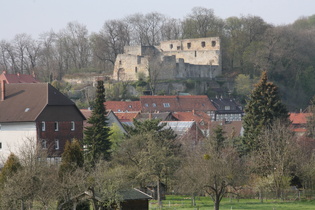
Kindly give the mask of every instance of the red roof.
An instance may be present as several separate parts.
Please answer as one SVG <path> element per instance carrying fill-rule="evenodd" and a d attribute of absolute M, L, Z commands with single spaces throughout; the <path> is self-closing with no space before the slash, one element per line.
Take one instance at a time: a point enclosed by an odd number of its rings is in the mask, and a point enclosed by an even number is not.
<path fill-rule="evenodd" d="M 114 113 L 119 112 L 140 112 L 141 110 L 141 106 L 140 101 L 106 101 L 105 104 L 106 109 L 108 110 L 112 110 Z"/>
<path fill-rule="evenodd" d="M 216 110 L 216 109 L 211 102 L 209 98 L 205 95 L 178 95 L 174 96 L 141 96 L 140 98 L 142 111 L 145 112 L 172 112 L 176 111 L 180 112 L 196 110 L 197 111 L 212 111 Z"/>
<path fill-rule="evenodd" d="M 0 81 L 6 81 L 7 84 L 18 83 L 40 83 L 38 82 L 40 81 L 36 80 L 35 75 L 18 74 L 8 74 L 4 71 L 0 76 Z"/>
<path fill-rule="evenodd" d="M 121 122 L 132 122 L 134 118 L 136 118 L 139 113 L 130 113 L 124 112 L 120 113 L 119 112 L 115 113 L 115 114 L 120 121 Z"/>
<path fill-rule="evenodd" d="M 308 119 L 307 118 L 311 116 L 311 113 L 290 113 L 290 122 L 291 120 L 293 125 L 298 124 L 306 124 Z"/>

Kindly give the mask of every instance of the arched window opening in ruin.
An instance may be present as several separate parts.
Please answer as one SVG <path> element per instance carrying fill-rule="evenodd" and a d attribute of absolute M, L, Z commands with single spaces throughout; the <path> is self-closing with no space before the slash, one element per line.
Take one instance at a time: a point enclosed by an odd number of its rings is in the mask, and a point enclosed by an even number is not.
<path fill-rule="evenodd" d="M 206 46 L 206 44 L 204 40 L 202 43 L 201 41 L 201 46 L 204 47 Z"/>
<path fill-rule="evenodd" d="M 212 47 L 215 47 L 216 45 L 216 41 L 212 41 Z"/>
<path fill-rule="evenodd" d="M 187 48 L 190 49 L 191 47 L 191 43 L 187 43 Z"/>
<path fill-rule="evenodd" d="M 173 47 L 173 44 L 170 44 L 170 49 L 174 48 Z"/>
<path fill-rule="evenodd" d="M 177 46 L 177 50 L 180 50 L 180 46 Z"/>

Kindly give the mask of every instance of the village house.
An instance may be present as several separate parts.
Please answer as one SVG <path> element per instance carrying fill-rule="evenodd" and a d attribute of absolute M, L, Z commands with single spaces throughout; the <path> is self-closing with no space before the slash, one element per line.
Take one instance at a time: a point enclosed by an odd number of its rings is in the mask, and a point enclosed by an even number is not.
<path fill-rule="evenodd" d="M 215 116 L 215 121 L 224 121 L 222 120 L 229 121 L 241 121 L 244 114 L 243 108 L 233 99 L 228 98 L 224 98 L 220 97 L 221 98 L 212 98 L 211 100 L 212 104 L 216 107 Z"/>
<path fill-rule="evenodd" d="M 63 152 L 66 141 L 74 139 L 82 140 L 83 136 L 83 121 L 86 119 L 73 102 L 48 83 L 28 83 L 6 84 L 2 80 L 0 90 L 0 148 L 0 157 L 6 158 L 12 152 L 18 155 L 20 150 L 24 147 L 26 143 L 31 143 L 35 144 L 45 151 L 47 151 L 48 156 L 47 160 L 57 162 L 61 160 L 61 155 Z"/>
<path fill-rule="evenodd" d="M 291 127 L 293 132 L 294 132 L 299 136 L 303 136 L 306 132 L 307 131 L 306 126 L 308 119 L 312 114 L 313 113 L 305 113 L 302 112 L 298 113 L 289 113 L 289 118 L 291 122 Z"/>

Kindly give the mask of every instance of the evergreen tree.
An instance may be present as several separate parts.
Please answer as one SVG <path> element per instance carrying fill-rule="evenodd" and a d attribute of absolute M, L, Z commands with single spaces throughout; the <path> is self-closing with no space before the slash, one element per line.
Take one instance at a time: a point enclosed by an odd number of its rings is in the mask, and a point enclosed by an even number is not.
<path fill-rule="evenodd" d="M 79 140 L 73 140 L 72 142 L 68 141 L 66 142 L 64 151 L 62 155 L 62 159 L 60 167 L 60 172 L 61 174 L 65 172 L 71 172 L 78 168 L 79 167 L 83 167 L 84 161 L 83 152 L 82 154 L 80 143 L 77 141 Z"/>
<path fill-rule="evenodd" d="M 16 156 L 12 153 L 11 153 L 8 158 L 3 167 L 1 170 L 0 177 L 0 184 L 2 185 L 6 182 L 7 178 L 12 177 L 18 170 L 22 168 L 22 167 L 19 160 L 17 156 Z"/>
<path fill-rule="evenodd" d="M 263 71 L 260 81 L 256 85 L 250 96 L 250 98 L 245 108 L 245 115 L 243 121 L 244 131 L 244 135 L 242 143 L 243 149 L 245 153 L 250 152 L 248 151 L 256 150 L 258 145 L 257 140 L 258 135 L 260 135 L 261 131 L 266 128 L 270 128 L 275 120 L 279 119 L 283 123 L 289 123 L 289 115 L 287 110 L 284 104 L 282 104 L 279 94 L 277 86 L 270 82 L 267 82 L 267 73 Z"/>
<path fill-rule="evenodd" d="M 98 81 L 96 98 L 95 101 L 94 106 L 91 117 L 86 121 L 91 125 L 86 128 L 84 134 L 85 134 L 84 141 L 86 148 L 86 159 L 92 166 L 95 165 L 96 161 L 101 158 L 107 160 L 110 158 L 110 153 L 111 143 L 109 139 L 110 133 L 110 129 L 107 124 L 107 119 L 106 114 L 107 114 L 104 103 L 105 101 L 105 91 L 103 81 Z"/>

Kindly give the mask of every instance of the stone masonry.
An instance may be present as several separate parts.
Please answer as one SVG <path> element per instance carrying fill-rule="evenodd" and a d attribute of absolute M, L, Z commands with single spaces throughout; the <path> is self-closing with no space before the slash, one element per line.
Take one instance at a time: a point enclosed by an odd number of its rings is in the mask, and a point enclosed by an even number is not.
<path fill-rule="evenodd" d="M 139 77 L 150 77 L 155 80 L 175 79 L 198 78 L 207 78 L 211 79 L 214 78 L 222 73 L 222 66 L 220 45 L 220 41 L 219 37 L 210 37 L 206 38 L 190 39 L 162 41 L 159 46 L 125 46 L 124 50 L 124 54 L 119 54 L 116 59 L 113 75 L 113 79 L 119 81 L 135 81 L 139 79 Z"/>

